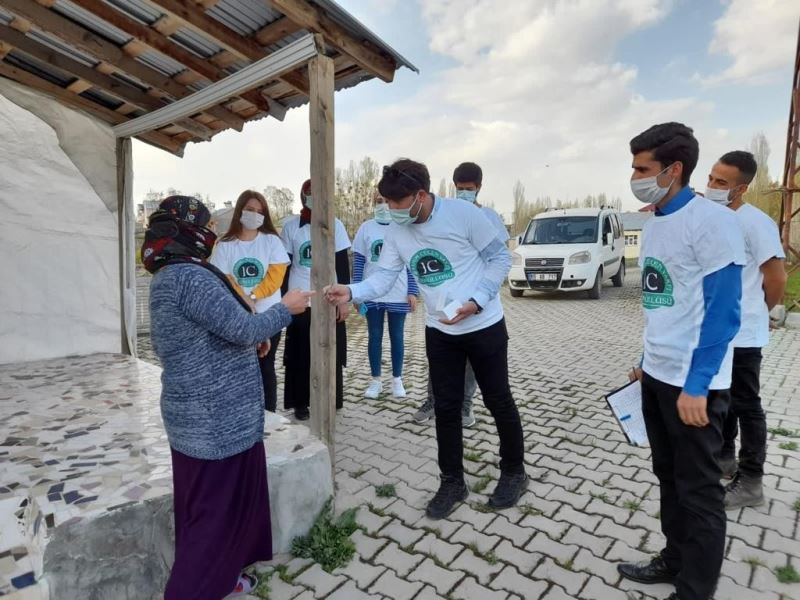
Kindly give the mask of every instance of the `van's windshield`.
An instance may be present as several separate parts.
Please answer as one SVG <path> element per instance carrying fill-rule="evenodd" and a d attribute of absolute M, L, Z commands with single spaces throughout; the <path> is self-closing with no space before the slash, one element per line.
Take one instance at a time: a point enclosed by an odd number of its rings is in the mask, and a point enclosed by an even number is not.
<path fill-rule="evenodd" d="M 556 216 L 532 220 L 522 243 L 538 245 L 549 244 L 562 244 L 593 243 L 597 241 L 597 230 L 598 218 L 594 216 Z"/>

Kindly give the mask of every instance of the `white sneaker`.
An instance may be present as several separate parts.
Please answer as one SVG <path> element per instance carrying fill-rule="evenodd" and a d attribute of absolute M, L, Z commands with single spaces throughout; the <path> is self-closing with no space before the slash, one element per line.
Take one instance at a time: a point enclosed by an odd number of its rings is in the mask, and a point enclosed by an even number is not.
<path fill-rule="evenodd" d="M 476 420 L 474 414 L 471 408 L 467 410 L 462 410 L 462 427 L 467 428 L 471 427 L 476 424 Z"/>
<path fill-rule="evenodd" d="M 378 378 L 373 378 L 370 383 L 364 394 L 365 397 L 369 399 L 377 399 L 382 392 L 382 381 Z"/>
<path fill-rule="evenodd" d="M 392 389 L 392 393 L 395 398 L 406 398 L 406 392 L 401 378 L 397 377 L 398 378 L 393 378 Z"/>

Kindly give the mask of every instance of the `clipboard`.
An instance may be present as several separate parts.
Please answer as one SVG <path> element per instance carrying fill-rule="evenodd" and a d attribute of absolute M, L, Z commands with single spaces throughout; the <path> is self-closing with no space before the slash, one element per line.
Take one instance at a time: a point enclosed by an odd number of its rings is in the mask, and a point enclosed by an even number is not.
<path fill-rule="evenodd" d="M 627 440 L 630 444 L 639 447 L 649 447 L 649 441 L 647 435 L 642 409 L 641 381 L 636 380 L 610 392 L 604 397 L 611 411 Z"/>

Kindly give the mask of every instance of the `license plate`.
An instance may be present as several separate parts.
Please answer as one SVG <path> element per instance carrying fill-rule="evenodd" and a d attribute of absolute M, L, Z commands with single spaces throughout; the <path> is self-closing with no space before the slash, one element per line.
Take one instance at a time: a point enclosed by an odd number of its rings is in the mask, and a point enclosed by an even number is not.
<path fill-rule="evenodd" d="M 528 276 L 529 281 L 555 281 L 558 279 L 558 275 L 554 273 L 529 273 Z"/>

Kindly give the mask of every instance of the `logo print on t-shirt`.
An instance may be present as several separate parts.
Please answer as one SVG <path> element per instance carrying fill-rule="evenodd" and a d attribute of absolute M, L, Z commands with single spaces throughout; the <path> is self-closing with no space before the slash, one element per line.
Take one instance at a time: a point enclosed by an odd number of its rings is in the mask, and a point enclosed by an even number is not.
<path fill-rule="evenodd" d="M 370 262 L 378 262 L 383 246 L 383 240 L 379 239 L 374 241 L 371 246 L 370 251 Z"/>
<path fill-rule="evenodd" d="M 251 288 L 257 285 L 263 280 L 265 273 L 264 267 L 260 261 L 254 258 L 245 257 L 236 262 L 233 268 L 233 274 L 238 284 L 244 288 Z"/>
<path fill-rule="evenodd" d="M 451 264 L 444 254 L 434 249 L 424 249 L 417 252 L 410 261 L 412 269 L 420 283 L 431 287 L 435 287 L 455 277 L 455 273 L 452 268 Z"/>
<path fill-rule="evenodd" d="M 649 309 L 653 309 L 663 307 L 670 307 L 674 305 L 673 288 L 673 283 L 666 267 L 661 261 L 651 257 L 646 257 L 644 261 L 642 275 L 642 303 L 644 308 Z"/>
<path fill-rule="evenodd" d="M 311 267 L 312 263 L 311 248 L 311 241 L 306 241 L 300 246 L 299 253 L 299 265 L 306 267 Z"/>

